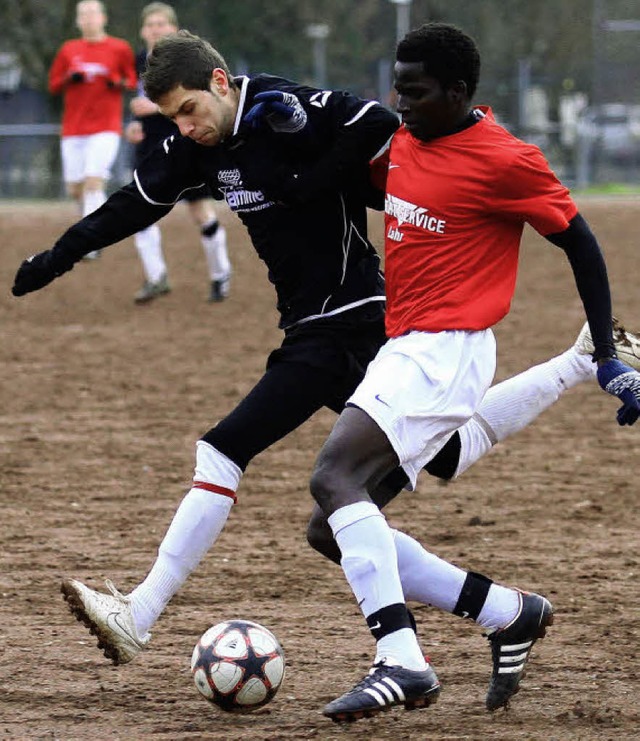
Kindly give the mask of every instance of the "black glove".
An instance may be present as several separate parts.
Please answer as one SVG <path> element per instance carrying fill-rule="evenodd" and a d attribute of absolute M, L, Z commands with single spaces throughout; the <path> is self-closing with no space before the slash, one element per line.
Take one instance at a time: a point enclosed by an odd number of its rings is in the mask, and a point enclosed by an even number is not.
<path fill-rule="evenodd" d="M 28 293 L 41 289 L 58 277 L 71 269 L 73 264 L 63 266 L 55 263 L 53 250 L 48 250 L 32 256 L 24 261 L 19 268 L 16 274 L 12 290 L 13 296 L 22 296 Z"/>
<path fill-rule="evenodd" d="M 85 78 L 83 72 L 78 71 L 74 71 L 76 72 L 72 72 L 69 76 L 68 79 L 70 83 L 79 83 L 84 82 Z"/>
<path fill-rule="evenodd" d="M 597 374 L 598 381 L 603 390 L 617 397 L 624 405 L 617 411 L 617 418 L 619 425 L 633 425 L 640 415 L 640 373 L 617 359 L 611 359 L 598 367 Z"/>
<path fill-rule="evenodd" d="M 275 132 L 284 133 L 295 133 L 303 129 L 307 123 L 307 114 L 297 97 L 290 93 L 275 90 L 258 93 L 254 99 L 255 103 L 243 118 L 243 123 L 254 129 L 261 128 L 266 124 Z"/>

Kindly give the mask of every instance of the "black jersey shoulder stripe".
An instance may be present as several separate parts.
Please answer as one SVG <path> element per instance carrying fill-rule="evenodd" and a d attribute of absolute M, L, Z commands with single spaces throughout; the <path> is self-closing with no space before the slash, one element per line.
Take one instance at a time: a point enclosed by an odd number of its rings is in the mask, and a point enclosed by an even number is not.
<path fill-rule="evenodd" d="M 369 101 L 348 121 L 343 125 L 346 127 L 351 125 L 355 123 L 366 114 L 366 112 L 375 106 L 380 105 L 375 101 Z"/>
<path fill-rule="evenodd" d="M 248 76 L 234 77 L 234 82 L 240 85 L 240 94 L 237 112 L 232 135 L 235 136 L 238 132 L 244 113 L 244 108 L 246 99 L 249 80 Z"/>
<path fill-rule="evenodd" d="M 170 202 L 161 202 L 151 199 L 144 190 L 140 182 L 136 169 L 133 174 L 134 180 L 137 188 L 140 194 L 144 199 L 146 201 L 152 205 L 159 206 L 172 206 L 179 202 L 187 191 L 197 189 L 205 185 L 205 181 L 199 184 L 185 188 L 179 193 L 174 201 Z"/>

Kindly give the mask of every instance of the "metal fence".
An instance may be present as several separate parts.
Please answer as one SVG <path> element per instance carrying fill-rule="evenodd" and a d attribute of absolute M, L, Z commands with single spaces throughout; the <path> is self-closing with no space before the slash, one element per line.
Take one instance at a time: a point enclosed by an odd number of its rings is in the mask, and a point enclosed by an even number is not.
<path fill-rule="evenodd" d="M 607 183 L 640 184 L 640 105 L 608 104 L 587 108 L 586 101 L 567 101 L 566 107 L 560 106 L 559 121 L 552 121 L 541 89 L 531 88 L 525 99 L 519 124 L 501 121 L 518 136 L 539 146 L 559 176 L 568 186 L 581 188 Z M 0 199 L 24 199 L 29 198 L 56 199 L 64 197 L 59 147 L 59 126 L 52 123 L 0 124 Z M 112 191 L 131 180 L 131 146 L 123 138 L 108 189 Z"/>
<path fill-rule="evenodd" d="M 65 196 L 62 179 L 59 140 L 59 125 L 50 123 L 10 124 L 0 125 L 0 199 L 57 199 Z M 114 189 L 131 180 L 131 170 L 129 165 L 131 158 L 130 145 L 122 140 L 109 188 Z"/>

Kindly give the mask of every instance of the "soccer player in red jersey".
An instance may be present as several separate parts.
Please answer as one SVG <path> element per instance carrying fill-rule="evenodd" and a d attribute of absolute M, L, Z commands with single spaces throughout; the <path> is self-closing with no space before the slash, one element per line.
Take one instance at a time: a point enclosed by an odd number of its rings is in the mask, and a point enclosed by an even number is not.
<path fill-rule="evenodd" d="M 135 61 L 133 51 L 127 41 L 107 35 L 105 31 L 107 17 L 104 5 L 98 0 L 83 0 L 76 5 L 76 22 L 82 37 L 66 41 L 57 53 L 49 72 L 49 89 L 52 94 L 64 96 L 61 141 L 63 176 L 68 194 L 77 201 L 83 217 L 92 212 L 106 201 L 105 186 L 116 158 L 122 132 L 123 90 L 134 90 L 136 85 Z"/>
<path fill-rule="evenodd" d="M 158 221 L 188 191 L 207 183 L 243 221 L 275 287 L 284 335 L 282 345 L 269 356 L 265 373 L 243 400 L 197 442 L 195 477 L 162 540 L 152 569 L 131 593 L 122 595 L 110 584 L 109 595 L 92 589 L 75 579 L 65 579 L 61 588 L 72 611 L 98 638 L 98 646 L 115 665 L 130 662 L 149 645 L 153 625 L 223 531 L 246 469 L 256 455 L 299 426 L 323 405 L 339 413 L 364 377 L 366 367 L 384 343 L 384 288 L 377 255 L 367 239 L 364 194 L 368 192 L 369 160 L 399 127 L 398 118 L 378 104 L 343 92 L 318 90 L 269 75 L 233 77 L 220 54 L 202 39 L 181 31 L 154 44 L 145 78 L 146 93 L 182 131 L 152 151 L 134 172 L 134 182 L 113 194 L 105 205 L 65 232 L 52 248 L 22 261 L 12 291 L 17 297 L 41 289 L 73 268 L 87 251 L 108 246 Z M 347 414 L 336 430 L 355 423 L 364 430 L 361 441 L 350 427 L 345 437 L 350 452 L 361 446 L 349 477 L 325 454 L 313 485 L 336 533 L 349 576 L 363 585 L 356 590 L 375 637 L 380 637 L 378 665 L 362 687 L 324 711 L 336 720 L 356 719 L 401 702 L 412 708 L 432 702 L 440 684 L 407 632 L 410 621 L 403 599 L 415 600 L 473 620 L 493 634 L 494 670 L 487 703 L 490 710 L 505 704 L 516 689 L 531 646 L 551 621 L 551 606 L 543 597 L 523 594 L 441 560 L 403 532 L 393 533 L 402 590 L 387 576 L 388 534 L 377 509 L 371 510 L 360 484 L 364 479 L 378 508 L 389 502 L 416 473 L 400 447 L 434 434 L 438 442 L 430 446 L 427 472 L 445 480 L 459 475 L 495 443 L 523 427 L 568 388 L 593 377 L 592 344 L 583 331 L 573 349 L 490 389 L 470 418 L 469 413 L 494 370 L 490 329 L 411 333 L 410 344 L 421 344 L 420 336 L 433 334 L 437 364 L 429 359 L 429 345 L 400 366 L 392 389 L 386 377 L 372 393 L 372 405 L 381 405 L 381 417 Z M 387 204 L 388 236 L 399 243 L 414 225 L 411 244 L 420 250 L 420 228 L 435 239 L 455 225 L 456 214 L 429 211 L 428 193 L 396 191 L 393 184 Z M 427 108 L 445 120 L 441 142 L 455 138 L 459 121 L 469 127 L 483 122 L 466 113 L 473 86 L 474 54 L 461 54 L 462 64 L 438 49 L 467 96 L 438 94 Z M 322 510 L 316 506 L 307 539 L 318 550 L 338 563 L 341 556 Z M 637 364 L 639 342 L 619 328 L 620 349 Z M 355 539 L 364 538 L 364 551 L 353 551 L 352 524 L 359 516 L 367 532 L 356 530 Z M 605 298 L 605 329 L 611 330 L 606 280 L 594 282 Z M 415 400 L 425 400 L 414 419 L 401 417 Z M 385 414 L 399 421 L 398 436 L 392 429 L 387 444 Z M 396 171 L 393 147 L 391 164 L 376 169 L 385 178 Z M 422 285 L 414 286 L 409 308 L 420 305 Z M 382 481 L 376 475 L 392 459 L 397 467 Z M 364 508 L 349 522 L 351 501 Z M 328 505 L 322 498 L 334 486 L 337 494 Z M 428 265 L 419 265 L 428 291 Z M 439 280 L 447 279 L 445 262 L 441 262 Z M 456 348 L 471 352 L 455 360 Z M 456 302 L 453 289 L 442 301 Z M 414 136 L 416 148 L 428 143 Z M 369 581 L 378 578 L 372 597 Z M 602 354 L 601 334 L 595 348 Z M 373 199 L 383 205 L 383 192 Z M 422 366 L 431 374 L 422 380 Z"/>
<path fill-rule="evenodd" d="M 623 401 L 617 417 L 620 424 L 633 424 L 640 413 L 640 374 L 617 359 L 613 342 L 610 292 L 604 261 L 595 237 L 537 147 L 518 140 L 496 122 L 490 108 L 470 104 L 479 78 L 480 57 L 473 39 L 451 25 L 431 23 L 409 33 L 398 45 L 394 76 L 402 124 L 382 159 L 374 164 L 374 175 L 385 190 L 386 343 L 372 362 L 321 451 L 311 481 L 311 491 L 327 519 L 341 552 L 341 565 L 378 646 L 372 671 L 353 689 L 325 706 L 324 714 L 337 721 L 355 720 L 402 703 L 407 709 L 428 706 L 439 693 L 439 683 L 418 642 L 406 607 L 408 571 L 422 574 L 422 601 L 446 607 L 456 614 L 477 619 L 480 615 L 499 626 L 491 636 L 493 671 L 486 700 L 489 711 L 506 705 L 518 687 L 531 647 L 553 621 L 553 608 L 543 596 L 507 589 L 431 556 L 430 562 L 397 531 L 392 531 L 368 492 L 400 464 L 414 488 L 418 472 L 438 454 L 457 429 L 475 417 L 495 372 L 496 350 L 492 327 L 507 314 L 515 286 L 520 241 L 525 222 L 566 252 L 591 330 L 600 386 Z M 435 597 L 423 599 L 429 588 Z"/>

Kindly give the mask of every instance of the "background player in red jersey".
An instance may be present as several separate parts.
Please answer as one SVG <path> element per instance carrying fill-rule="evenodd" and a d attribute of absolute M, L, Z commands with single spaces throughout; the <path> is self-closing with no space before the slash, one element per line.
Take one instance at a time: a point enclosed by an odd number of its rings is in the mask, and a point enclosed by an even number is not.
<path fill-rule="evenodd" d="M 203 187 L 183 194 L 194 222 L 199 228 L 210 280 L 209 301 L 220 302 L 229 296 L 231 269 L 227 251 L 226 231 L 218 221 L 210 188 Z M 130 101 L 130 109 L 135 118 L 125 128 L 125 136 L 129 142 L 136 145 L 134 167 L 138 166 L 150 152 L 153 147 L 157 146 L 168 137 L 179 133 L 178 128 L 158 111 L 157 105 L 147 98 L 140 81 L 138 88 L 138 95 Z M 167 267 L 162 248 L 161 230 L 156 223 L 134 235 L 134 242 L 142 263 L 145 279 L 143 286 L 135 295 L 134 300 L 139 304 L 148 302 L 170 291 L 167 275 Z M 136 56 L 137 74 L 142 75 L 146 67 L 147 56 L 158 40 L 178 30 L 178 20 L 173 6 L 160 2 L 152 2 L 141 10 L 141 37 L 145 43 L 145 49 Z"/>
<path fill-rule="evenodd" d="M 49 72 L 49 89 L 52 94 L 62 94 L 64 98 L 61 139 L 61 149 L 63 176 L 68 194 L 77 201 L 83 217 L 95 210 L 106 200 L 105 186 L 117 155 L 122 129 L 123 89 L 135 90 L 136 78 L 133 52 L 127 41 L 107 35 L 105 31 L 107 16 L 103 3 L 98 0 L 83 0 L 76 5 L 76 22 L 82 37 L 65 42 L 57 53 Z"/>
<path fill-rule="evenodd" d="M 402 533 L 392 532 L 369 493 L 400 464 L 414 487 L 418 473 L 450 440 L 455 430 L 475 417 L 495 372 L 495 342 L 491 327 L 507 315 L 514 290 L 520 241 L 525 222 L 567 253 L 591 330 L 600 386 L 623 401 L 617 417 L 620 424 L 633 424 L 640 413 L 640 374 L 617 359 L 613 341 L 610 293 L 605 265 L 598 243 L 563 185 L 556 178 L 538 148 L 518 140 L 497 124 L 489 108 L 470 105 L 479 79 L 480 57 L 472 38 L 450 25 L 433 23 L 409 33 L 398 46 L 394 77 L 402 123 L 383 160 L 375 166 L 385 191 L 385 264 L 387 341 L 371 364 L 321 451 L 311 481 L 311 491 L 326 517 L 341 551 L 341 564 L 378 646 L 373 670 L 352 689 L 326 706 L 323 713 L 337 721 L 354 720 L 402 703 L 408 708 L 427 706 L 440 687 L 410 625 L 399 567 L 411 571 L 412 554 L 401 553 Z M 553 620 L 552 605 L 542 596 L 503 589 L 435 559 L 426 569 L 424 559 L 415 551 L 414 570 L 430 581 L 438 602 L 455 606 L 453 611 L 469 618 L 494 611 L 507 621 L 491 635 L 493 670 L 486 701 L 489 711 L 506 705 L 518 686 L 531 647 Z"/>

